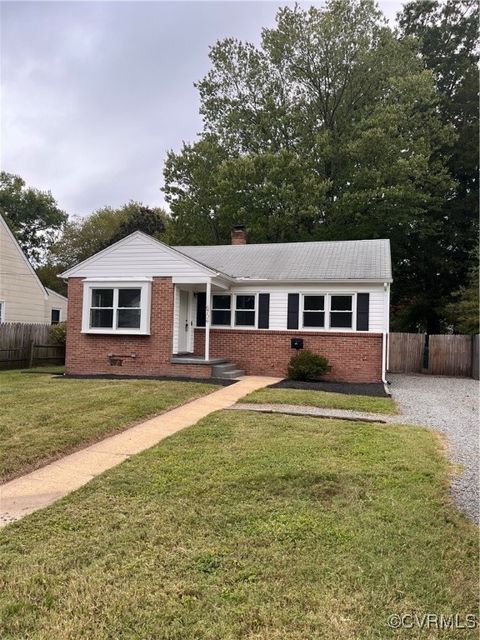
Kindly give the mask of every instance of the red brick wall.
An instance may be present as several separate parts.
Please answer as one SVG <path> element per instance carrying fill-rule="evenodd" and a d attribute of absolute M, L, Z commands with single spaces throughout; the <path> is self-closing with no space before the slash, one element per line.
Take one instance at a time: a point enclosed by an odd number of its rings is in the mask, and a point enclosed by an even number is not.
<path fill-rule="evenodd" d="M 149 375 L 154 376 L 169 375 L 193 377 L 211 377 L 211 367 L 207 365 L 189 365 L 171 364 L 173 321 L 173 286 L 171 278 L 154 278 L 152 285 L 152 312 L 149 336 L 123 335 L 125 336 L 81 334 L 83 294 L 82 278 L 69 278 L 68 295 L 69 301 L 67 322 L 66 373 L 72 375 L 102 374 L 117 375 Z M 113 366 L 109 361 L 108 354 L 128 355 L 132 353 L 137 353 L 136 359 L 127 357 L 122 359 L 122 366 Z"/>
<path fill-rule="evenodd" d="M 290 346 L 291 337 L 301 337 L 304 341 L 304 348 L 327 357 L 332 368 L 326 379 L 351 382 L 381 382 L 382 334 L 352 333 L 336 333 L 288 332 L 265 330 L 244 330 L 212 329 L 210 333 L 210 357 L 227 357 L 248 374 L 259 375 L 285 376 L 289 360 L 295 352 Z M 204 329 L 195 329 L 195 354 L 204 354 Z"/>

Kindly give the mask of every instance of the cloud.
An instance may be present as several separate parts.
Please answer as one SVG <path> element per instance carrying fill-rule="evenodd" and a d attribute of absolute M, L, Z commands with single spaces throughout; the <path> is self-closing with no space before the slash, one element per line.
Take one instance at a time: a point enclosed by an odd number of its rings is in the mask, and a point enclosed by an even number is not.
<path fill-rule="evenodd" d="M 161 191 L 163 164 L 168 148 L 179 149 L 183 140 L 192 140 L 201 128 L 198 96 L 193 83 L 203 77 L 209 68 L 208 49 L 217 40 L 229 36 L 258 42 L 262 27 L 272 25 L 278 5 L 273 2 L 2 2 L 2 49 L 1 54 L 2 106 L 0 159 L 3 170 L 19 174 L 32 186 L 51 191 L 61 206 L 70 214 L 84 215 L 104 205 L 118 206 L 133 198 L 154 206 L 164 204 Z M 384 2 L 399 9 L 399 1 Z"/>

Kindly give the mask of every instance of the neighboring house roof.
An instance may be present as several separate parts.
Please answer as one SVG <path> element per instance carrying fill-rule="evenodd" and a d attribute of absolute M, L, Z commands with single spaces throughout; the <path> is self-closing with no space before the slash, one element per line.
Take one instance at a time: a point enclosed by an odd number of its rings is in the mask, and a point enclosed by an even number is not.
<path fill-rule="evenodd" d="M 237 279 L 284 281 L 333 280 L 373 280 L 392 281 L 392 275 L 389 239 L 313 242 L 201 246 L 176 246 L 175 249 L 211 268 Z"/>
<path fill-rule="evenodd" d="M 63 299 L 64 301 L 68 301 L 68 298 L 51 289 L 47 287 L 45 287 L 46 290 L 49 295 L 50 296 L 54 296 Z"/>

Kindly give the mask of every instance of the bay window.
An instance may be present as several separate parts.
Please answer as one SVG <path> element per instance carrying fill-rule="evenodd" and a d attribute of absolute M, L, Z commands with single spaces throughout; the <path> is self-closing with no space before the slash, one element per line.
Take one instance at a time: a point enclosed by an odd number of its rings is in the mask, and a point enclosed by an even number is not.
<path fill-rule="evenodd" d="M 235 298 L 236 303 L 235 310 L 235 326 L 255 326 L 255 295 L 236 295 Z"/>
<path fill-rule="evenodd" d="M 84 298 L 82 331 L 88 333 L 103 333 L 146 334 L 149 330 L 150 300 L 150 282 L 99 282 L 91 283 L 86 281 L 84 285 Z"/>

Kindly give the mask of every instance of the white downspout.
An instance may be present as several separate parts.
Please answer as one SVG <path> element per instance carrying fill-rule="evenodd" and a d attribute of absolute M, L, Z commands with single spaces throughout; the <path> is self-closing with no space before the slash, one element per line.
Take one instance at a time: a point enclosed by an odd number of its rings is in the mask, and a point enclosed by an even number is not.
<path fill-rule="evenodd" d="M 384 317 L 383 321 L 382 344 L 382 382 L 386 385 L 386 375 L 388 355 L 387 354 L 387 343 L 388 321 L 388 315 L 389 311 L 388 302 L 388 283 L 384 283 Z"/>
<path fill-rule="evenodd" d="M 388 372 L 389 368 L 389 327 L 390 305 L 390 290 L 391 286 L 389 282 L 387 290 L 387 301 L 386 320 L 387 342 L 386 369 Z"/>
<path fill-rule="evenodd" d="M 208 280 L 206 286 L 206 298 L 205 321 L 205 360 L 209 361 L 210 339 L 210 334 L 211 314 L 210 310 L 211 304 L 211 282 L 212 281 Z"/>

